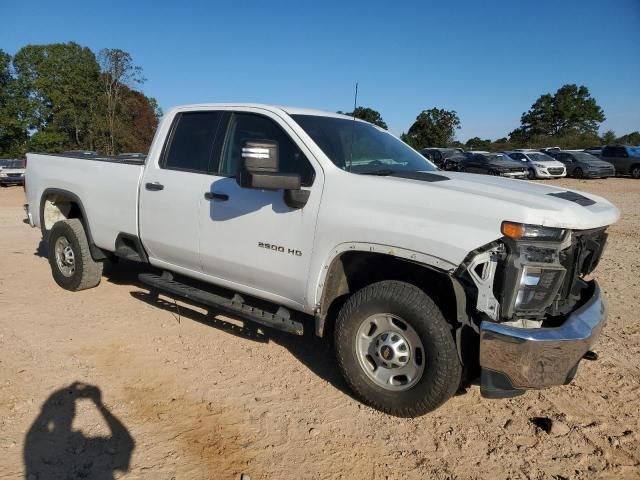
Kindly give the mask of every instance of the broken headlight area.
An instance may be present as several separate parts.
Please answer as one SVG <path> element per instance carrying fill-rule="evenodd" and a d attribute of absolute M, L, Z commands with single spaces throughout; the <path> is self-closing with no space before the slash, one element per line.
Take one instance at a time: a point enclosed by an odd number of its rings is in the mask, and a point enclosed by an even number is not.
<path fill-rule="evenodd" d="M 465 265 L 463 275 L 468 277 L 475 293 L 475 309 L 495 321 L 521 323 L 534 320 L 541 326 L 543 321 L 560 318 L 576 308 L 587 285 L 583 277 L 593 271 L 599 262 L 607 237 L 604 228 L 580 231 L 573 231 L 515 224 L 522 228 L 503 231 L 506 237 L 472 254 Z"/>

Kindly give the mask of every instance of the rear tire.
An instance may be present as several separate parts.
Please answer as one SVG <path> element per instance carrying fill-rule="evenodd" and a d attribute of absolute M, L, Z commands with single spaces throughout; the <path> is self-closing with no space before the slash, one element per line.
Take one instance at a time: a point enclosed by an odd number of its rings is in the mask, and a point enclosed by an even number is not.
<path fill-rule="evenodd" d="M 59 286 L 69 291 L 79 291 L 97 286 L 100 282 L 104 263 L 95 261 L 91 256 L 88 242 L 84 227 L 79 219 L 73 218 L 67 220 L 56 222 L 52 228 L 48 239 L 49 249 L 48 257 L 54 279 Z"/>
<path fill-rule="evenodd" d="M 573 170 L 572 175 L 575 178 L 581 179 L 584 178 L 584 174 L 583 170 L 579 167 L 577 167 Z"/>
<path fill-rule="evenodd" d="M 336 353 L 339 367 L 345 379 L 357 397 L 365 403 L 383 412 L 400 417 L 416 417 L 434 410 L 454 395 L 459 386 L 462 370 L 450 326 L 432 299 L 415 285 L 397 281 L 383 281 L 368 286 L 355 293 L 345 303 L 339 313 L 334 332 Z"/>

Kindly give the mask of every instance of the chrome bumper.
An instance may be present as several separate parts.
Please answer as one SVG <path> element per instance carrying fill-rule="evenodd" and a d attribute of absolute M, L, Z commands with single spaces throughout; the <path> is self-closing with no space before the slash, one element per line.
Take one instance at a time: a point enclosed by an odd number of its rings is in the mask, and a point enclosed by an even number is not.
<path fill-rule="evenodd" d="M 531 329 L 514 327 L 496 323 L 483 321 L 480 326 L 480 364 L 482 368 L 481 381 L 481 394 L 488 397 L 505 397 L 518 395 L 526 389 L 536 389 L 569 383 L 575 374 L 579 361 L 596 341 L 606 321 L 607 310 L 605 302 L 597 282 L 591 281 L 587 293 L 589 297 L 583 305 L 570 314 L 560 327 Z"/>

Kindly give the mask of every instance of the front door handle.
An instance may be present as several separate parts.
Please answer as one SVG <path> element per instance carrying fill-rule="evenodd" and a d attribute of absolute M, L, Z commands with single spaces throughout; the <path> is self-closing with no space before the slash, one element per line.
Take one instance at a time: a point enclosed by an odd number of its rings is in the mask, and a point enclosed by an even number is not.
<path fill-rule="evenodd" d="M 227 194 L 214 192 L 205 192 L 204 197 L 208 200 L 216 200 L 225 201 L 229 200 L 229 196 Z"/>
<path fill-rule="evenodd" d="M 148 190 L 155 191 L 159 191 L 164 189 L 164 185 L 163 185 L 158 182 L 149 183 L 151 182 L 145 184 L 145 188 Z"/>

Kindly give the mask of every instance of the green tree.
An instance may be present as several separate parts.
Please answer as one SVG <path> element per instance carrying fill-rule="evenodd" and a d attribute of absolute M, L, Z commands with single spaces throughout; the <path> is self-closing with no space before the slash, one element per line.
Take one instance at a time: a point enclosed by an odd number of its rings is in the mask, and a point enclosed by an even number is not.
<path fill-rule="evenodd" d="M 455 130 L 460 128 L 461 124 L 456 112 L 437 108 L 432 108 L 429 110 L 423 110 L 416 118 L 416 120 L 409 129 L 408 132 L 401 135 L 401 139 L 406 143 L 414 148 L 418 149 L 428 147 L 445 147 L 451 145 L 455 139 Z"/>
<path fill-rule="evenodd" d="M 640 131 L 635 131 L 628 134 L 622 136 L 618 138 L 616 143 L 629 145 L 640 146 Z"/>
<path fill-rule="evenodd" d="M 612 130 L 607 130 L 602 136 L 601 138 L 602 144 L 607 145 L 611 145 L 616 144 L 617 138 L 614 131 Z"/>
<path fill-rule="evenodd" d="M 130 54 L 120 49 L 102 49 L 99 53 L 99 61 L 102 72 L 101 77 L 102 91 L 105 104 L 105 115 L 109 141 L 107 145 L 107 153 L 112 154 L 116 153 L 117 136 L 119 128 L 118 121 L 118 117 L 122 112 L 125 88 L 130 88 L 135 84 L 142 84 L 145 80 L 142 75 L 142 68 L 134 64 Z"/>
<path fill-rule="evenodd" d="M 338 113 L 354 117 L 368 122 L 378 126 L 384 129 L 388 129 L 387 125 L 384 121 L 380 113 L 377 111 L 368 107 L 356 107 L 354 111 L 350 112 L 346 112 L 338 111 Z"/>
<path fill-rule="evenodd" d="M 93 51 L 72 42 L 46 45 L 28 45 L 17 52 L 13 60 L 16 75 L 17 93 L 21 101 L 21 112 L 29 123 L 32 130 L 50 132 L 56 138 L 64 138 L 63 147 L 84 148 L 92 143 L 91 119 L 91 109 L 96 100 L 97 92 L 98 67 Z"/>
<path fill-rule="evenodd" d="M 16 82 L 13 73 L 11 63 L 11 56 L 0 49 L 0 157 L 8 157 L 21 156 L 26 149 L 27 134 L 28 130 L 28 124 L 21 112 L 19 99 L 17 96 Z"/>
<path fill-rule="evenodd" d="M 510 133 L 511 140 L 520 143 L 534 140 L 538 137 L 557 137 L 581 135 L 588 136 L 596 134 L 600 123 L 606 119 L 602 109 L 591 96 L 587 87 L 573 84 L 566 84 L 560 88 L 552 95 L 548 93 L 540 96 L 527 112 L 523 113 L 520 127 Z"/>
<path fill-rule="evenodd" d="M 484 140 L 478 137 L 474 137 L 467 140 L 465 147 L 469 150 L 490 150 L 492 146 L 492 143 L 490 139 L 486 139 Z"/>

